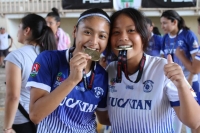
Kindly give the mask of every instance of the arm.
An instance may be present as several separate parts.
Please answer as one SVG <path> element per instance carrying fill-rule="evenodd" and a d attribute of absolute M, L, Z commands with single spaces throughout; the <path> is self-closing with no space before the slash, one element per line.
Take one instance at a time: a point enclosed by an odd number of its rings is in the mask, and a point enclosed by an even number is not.
<path fill-rule="evenodd" d="M 174 109 L 179 119 L 186 125 L 190 127 L 195 129 L 199 127 L 200 125 L 200 117 L 198 112 L 200 111 L 199 105 L 198 104 L 195 100 L 191 93 L 191 92 L 189 88 L 180 88 L 178 92 L 180 101 L 180 106 L 176 107 L 174 107 Z"/>
<path fill-rule="evenodd" d="M 92 58 L 87 55 L 87 54 L 82 53 L 78 53 L 73 56 L 70 61 L 70 73 L 69 77 L 62 82 L 60 86 L 59 86 L 50 93 L 46 91 L 41 88 L 38 88 L 32 87 L 31 91 L 30 108 L 30 119 L 36 124 L 37 124 L 48 115 L 54 111 L 59 105 L 62 101 L 71 91 L 81 80 L 82 78 L 82 74 L 83 68 L 85 68 L 87 64 L 87 60 Z M 42 57 L 39 59 L 43 58 L 40 54 L 38 57 Z M 44 70 L 43 68 L 42 73 Z M 40 72 L 41 71 L 37 72 L 40 73 Z M 36 81 L 39 82 L 41 81 Z M 47 81 L 50 82 L 52 81 Z"/>
<path fill-rule="evenodd" d="M 50 93 L 41 89 L 36 88 L 32 87 L 31 89 L 30 102 L 30 113 L 29 115 L 31 120 L 36 124 L 37 124 L 43 119 L 55 110 L 66 96 L 68 95 L 75 86 L 77 83 L 78 82 L 74 82 L 70 77 L 63 81 L 60 86 L 58 86 L 55 90 Z M 51 104 L 46 104 L 49 103 Z"/>
<path fill-rule="evenodd" d="M 176 54 L 175 52 L 176 55 L 181 61 L 188 71 L 189 71 L 194 74 L 197 74 L 199 72 L 197 71 L 199 66 L 197 65 L 200 65 L 200 62 L 199 64 L 195 64 L 198 63 L 195 58 L 196 53 L 195 55 L 195 53 L 191 55 L 192 57 L 192 61 L 191 61 L 187 58 L 186 57 L 184 51 L 180 49 L 182 48 L 178 47 L 176 50 Z"/>
<path fill-rule="evenodd" d="M 198 104 L 195 100 L 191 93 L 190 89 L 191 87 L 185 79 L 181 67 L 177 64 L 172 62 L 171 56 L 169 54 L 168 56 L 168 64 L 165 65 L 164 70 L 166 75 L 174 84 L 177 88 L 179 97 L 180 105 L 179 107 L 174 107 L 174 109 L 177 115 L 182 122 L 188 126 L 195 129 L 199 127 L 200 125 L 200 116 L 199 114 L 200 108 Z"/>
<path fill-rule="evenodd" d="M 99 123 L 105 125 L 111 125 L 110 122 L 108 115 L 108 112 L 106 111 L 100 111 L 96 110 L 96 113 Z"/>
<path fill-rule="evenodd" d="M 21 69 L 17 67 L 17 66 L 12 63 L 8 61 L 6 61 L 6 89 L 5 106 L 5 110 L 4 125 L 4 129 L 12 128 L 12 127 L 14 120 L 16 112 L 18 108 L 19 100 L 20 96 L 21 84 Z M 8 133 L 12 130 L 9 130 L 4 133 Z"/>
<path fill-rule="evenodd" d="M 11 42 L 9 48 L 11 48 L 13 43 L 13 39 L 9 34 L 9 39 L 11 39 Z"/>

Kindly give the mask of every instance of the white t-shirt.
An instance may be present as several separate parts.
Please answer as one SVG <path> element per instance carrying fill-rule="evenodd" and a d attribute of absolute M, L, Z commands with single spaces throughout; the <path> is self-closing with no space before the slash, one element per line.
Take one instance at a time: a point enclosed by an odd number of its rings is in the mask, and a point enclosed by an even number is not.
<path fill-rule="evenodd" d="M 29 111 L 30 95 L 30 91 L 26 89 L 25 88 L 28 78 L 29 78 L 33 63 L 34 62 L 36 58 L 39 53 L 39 47 L 37 47 L 30 45 L 26 45 L 21 48 L 17 50 L 11 52 L 5 59 L 5 60 L 13 63 L 18 67 L 21 69 L 22 75 L 22 80 L 20 96 L 20 102 L 21 104 L 28 113 Z M 14 124 L 21 124 L 27 122 L 29 122 L 28 121 L 19 110 L 17 110 L 14 122 Z"/>
<path fill-rule="evenodd" d="M 122 79 L 121 83 L 116 83 L 117 67 L 117 61 L 110 63 L 107 69 L 109 77 L 108 81 L 109 83 L 108 99 L 107 101 L 108 111 L 112 129 L 112 133 L 173 133 L 173 125 L 172 127 L 173 119 L 173 110 L 172 106 L 179 106 L 179 100 L 178 91 L 174 84 L 165 76 L 164 71 L 164 66 L 167 62 L 166 59 L 158 57 L 153 57 L 146 54 L 146 60 L 142 76 L 138 83 L 133 83 L 126 79 L 124 73 L 122 73 Z M 128 77 L 133 81 L 135 81 L 138 73 L 137 71 L 136 73 Z"/>
<path fill-rule="evenodd" d="M 0 50 L 6 50 L 9 46 L 9 40 L 8 40 L 10 36 L 9 37 L 8 33 L 3 33 L 5 34 L 0 34 Z"/>

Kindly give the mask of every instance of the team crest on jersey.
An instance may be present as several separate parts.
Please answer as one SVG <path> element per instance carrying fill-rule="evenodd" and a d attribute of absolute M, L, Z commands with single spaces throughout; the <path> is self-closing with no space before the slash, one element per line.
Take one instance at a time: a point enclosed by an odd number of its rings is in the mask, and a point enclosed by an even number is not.
<path fill-rule="evenodd" d="M 144 84 L 143 91 L 148 93 L 152 91 L 154 82 L 150 80 L 148 80 L 143 83 Z"/>
<path fill-rule="evenodd" d="M 55 85 L 54 83 L 54 87 L 55 87 L 59 86 L 62 82 L 63 81 L 67 78 L 66 77 L 62 72 L 59 72 L 57 75 Z"/>
<path fill-rule="evenodd" d="M 40 68 L 40 64 L 38 63 L 34 63 L 32 67 L 31 74 L 30 75 L 31 77 L 35 77 L 37 75 Z"/>
<path fill-rule="evenodd" d="M 197 41 L 195 40 L 193 44 L 193 48 L 198 48 L 199 46 Z"/>
<path fill-rule="evenodd" d="M 180 47 L 183 46 L 183 42 L 184 44 L 183 40 L 179 40 L 178 43 L 179 48 Z"/>
<path fill-rule="evenodd" d="M 100 87 L 95 87 L 94 89 L 95 93 L 95 97 L 97 98 L 101 98 L 99 97 L 103 96 L 104 90 Z"/>

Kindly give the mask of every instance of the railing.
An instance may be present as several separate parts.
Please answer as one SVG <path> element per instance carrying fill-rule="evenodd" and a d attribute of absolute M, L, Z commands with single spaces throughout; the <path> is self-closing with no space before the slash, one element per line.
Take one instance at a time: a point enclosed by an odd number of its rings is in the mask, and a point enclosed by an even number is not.
<path fill-rule="evenodd" d="M 0 0 L 0 15 L 3 16 L 7 14 L 18 14 L 34 12 L 35 13 L 45 13 L 50 12 L 52 7 L 56 7 L 60 12 L 63 15 L 67 13 L 71 13 L 82 12 L 82 10 L 63 10 L 61 4 L 62 4 L 62 0 Z M 185 14 L 184 10 L 185 11 L 193 12 L 190 14 L 195 15 L 199 15 L 200 13 L 200 0 L 197 0 L 197 4 L 196 7 L 181 8 L 177 8 L 174 10 L 183 11 Z M 147 14 L 152 12 L 152 15 L 155 11 L 157 14 L 161 13 L 165 10 L 168 10 L 165 8 L 140 8 L 138 9 L 147 13 Z M 111 9 L 107 11 L 113 11 L 113 9 Z"/>
<path fill-rule="evenodd" d="M 16 13 L 14 14 L 21 13 L 33 12 L 36 13 L 45 13 L 51 11 L 51 8 L 54 7 L 58 8 L 59 10 L 62 9 L 61 6 L 61 0 L 0 0 L 0 11 L 1 15 L 7 14 L 11 14 Z"/>

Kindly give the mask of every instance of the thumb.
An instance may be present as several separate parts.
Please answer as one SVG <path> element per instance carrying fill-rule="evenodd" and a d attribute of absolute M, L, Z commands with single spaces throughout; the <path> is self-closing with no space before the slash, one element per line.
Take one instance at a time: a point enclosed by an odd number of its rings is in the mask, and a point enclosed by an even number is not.
<path fill-rule="evenodd" d="M 168 64 L 173 63 L 172 57 L 169 53 L 167 56 L 167 60 Z"/>

